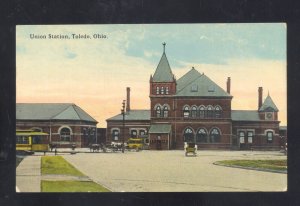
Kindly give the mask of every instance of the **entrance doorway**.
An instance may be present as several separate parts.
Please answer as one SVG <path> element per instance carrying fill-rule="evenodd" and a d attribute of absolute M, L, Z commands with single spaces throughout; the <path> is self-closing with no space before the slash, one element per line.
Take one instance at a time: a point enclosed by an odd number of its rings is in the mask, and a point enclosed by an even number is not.
<path fill-rule="evenodd" d="M 239 134 L 239 140 L 240 146 L 240 150 L 250 150 L 252 148 L 253 140 L 253 131 L 240 131 Z"/>
<path fill-rule="evenodd" d="M 157 136 L 156 144 L 156 148 L 157 150 L 161 150 L 161 137 L 159 136 Z"/>

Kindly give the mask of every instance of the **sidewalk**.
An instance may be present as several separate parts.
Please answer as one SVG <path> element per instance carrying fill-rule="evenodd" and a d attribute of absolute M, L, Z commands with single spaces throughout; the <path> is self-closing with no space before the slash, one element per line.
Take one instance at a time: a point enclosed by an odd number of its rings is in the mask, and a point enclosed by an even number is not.
<path fill-rule="evenodd" d="M 41 156 L 26 156 L 22 161 L 16 169 L 16 183 L 17 189 L 16 187 L 17 192 L 40 192 L 41 190 L 40 181 L 41 183 Z"/>
<path fill-rule="evenodd" d="M 42 152 L 36 152 L 35 155 L 29 155 L 24 158 L 16 169 L 16 192 L 41 192 L 41 180 L 66 180 L 87 181 L 92 181 L 87 177 L 77 177 L 62 175 L 47 175 L 41 176 L 41 158 L 45 154 Z M 58 149 L 57 150 L 57 155 L 65 155 L 72 152 L 72 150 L 68 148 L 60 148 Z M 91 151 L 87 148 L 82 148 L 75 150 L 77 154 L 78 153 L 85 153 Z M 54 152 L 50 152 L 45 155 L 47 155 L 54 156 L 55 154 Z"/>

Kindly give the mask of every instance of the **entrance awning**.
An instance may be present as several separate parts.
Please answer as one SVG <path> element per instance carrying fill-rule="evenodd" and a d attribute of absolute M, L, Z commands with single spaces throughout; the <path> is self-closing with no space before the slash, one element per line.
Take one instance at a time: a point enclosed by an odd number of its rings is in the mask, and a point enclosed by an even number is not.
<path fill-rule="evenodd" d="M 150 130 L 149 128 L 149 133 L 152 134 L 164 134 L 168 133 L 167 134 L 171 132 L 171 125 L 169 124 L 158 124 L 154 125 L 151 125 Z"/>

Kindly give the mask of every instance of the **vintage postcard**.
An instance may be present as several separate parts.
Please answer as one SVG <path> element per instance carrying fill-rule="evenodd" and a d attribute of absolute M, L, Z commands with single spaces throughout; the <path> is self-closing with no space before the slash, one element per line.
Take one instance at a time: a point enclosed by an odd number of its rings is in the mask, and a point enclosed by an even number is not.
<path fill-rule="evenodd" d="M 16 27 L 16 149 L 17 153 L 16 180 L 16 192 L 254 192 L 287 191 L 287 68 L 286 23 L 241 23 L 239 24 L 114 24 L 92 25 L 20 25 Z"/>

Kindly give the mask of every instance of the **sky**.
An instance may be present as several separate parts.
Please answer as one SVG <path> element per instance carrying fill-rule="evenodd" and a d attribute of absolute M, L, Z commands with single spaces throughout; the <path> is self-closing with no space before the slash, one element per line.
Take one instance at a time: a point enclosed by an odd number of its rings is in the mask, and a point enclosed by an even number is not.
<path fill-rule="evenodd" d="M 149 88 L 150 75 L 154 73 L 163 52 L 162 42 L 166 43 L 165 51 L 172 71 L 178 79 L 193 67 L 206 75 L 226 91 L 227 77 L 231 77 L 232 110 L 256 110 L 258 103 L 258 87 L 263 87 L 263 100 L 269 93 L 279 110 L 280 125 L 287 125 L 287 100 L 286 23 L 259 23 L 247 24 L 152 24 L 86 25 L 23 25 L 17 26 L 16 39 L 16 103 L 74 103 L 83 109 L 99 122 L 97 127 L 106 127 L 106 119 L 119 114 L 122 106 L 122 102 L 126 97 L 126 87 L 131 87 L 131 109 L 150 109 Z M 50 38 L 49 35 L 64 36 L 69 38 Z M 83 38 L 76 38 L 79 34 Z"/>

